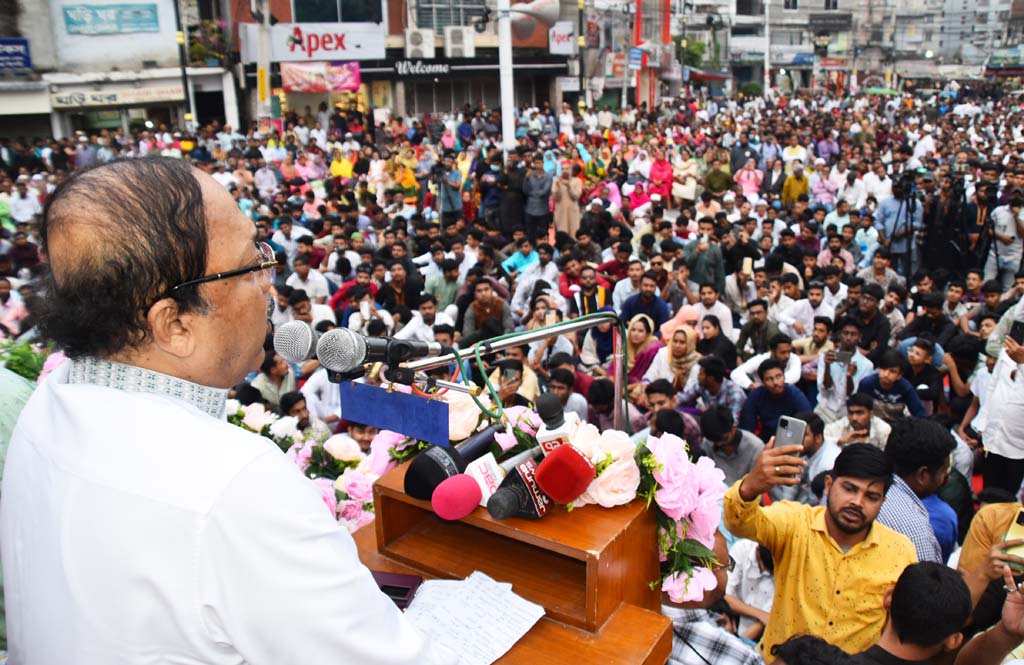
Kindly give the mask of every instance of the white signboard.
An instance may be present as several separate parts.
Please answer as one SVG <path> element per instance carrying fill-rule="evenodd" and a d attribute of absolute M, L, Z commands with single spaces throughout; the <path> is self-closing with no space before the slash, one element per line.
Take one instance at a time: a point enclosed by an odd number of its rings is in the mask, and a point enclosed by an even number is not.
<path fill-rule="evenodd" d="M 280 62 L 341 61 L 378 60 L 386 58 L 384 25 L 371 23 L 279 23 L 270 27 L 271 37 L 271 61 Z M 252 63 L 258 61 L 259 43 L 259 25 L 250 23 L 239 24 L 241 43 L 240 53 L 244 63 Z"/>
<path fill-rule="evenodd" d="M 559 76 L 557 79 L 559 89 L 563 92 L 580 92 L 579 80 L 577 77 L 567 76 Z"/>
<path fill-rule="evenodd" d="M 576 27 L 573 21 L 558 21 L 549 29 L 549 50 L 552 55 L 576 55 L 578 51 L 578 41 L 576 35 Z"/>

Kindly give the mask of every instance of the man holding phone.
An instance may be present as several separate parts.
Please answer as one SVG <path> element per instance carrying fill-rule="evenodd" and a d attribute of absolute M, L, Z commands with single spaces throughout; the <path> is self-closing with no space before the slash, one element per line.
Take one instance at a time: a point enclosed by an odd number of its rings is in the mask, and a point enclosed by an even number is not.
<path fill-rule="evenodd" d="M 827 440 L 824 436 L 825 422 L 812 411 L 798 413 L 791 419 L 783 419 L 790 425 L 797 423 L 805 424 L 801 454 L 807 462 L 798 477 L 801 482 L 797 485 L 775 485 L 769 493 L 773 500 L 779 501 L 784 500 L 794 501 L 813 506 L 818 504 L 818 500 L 811 489 L 812 482 L 821 473 L 831 471 L 841 450 L 834 441 Z M 780 422 L 781 428 L 784 422 Z"/>
<path fill-rule="evenodd" d="M 757 650 L 764 655 L 791 635 L 805 633 L 816 635 L 849 652 L 859 652 L 877 643 L 887 618 L 882 599 L 886 589 L 894 584 L 905 567 L 917 561 L 914 548 L 908 539 L 875 521 L 892 481 L 891 466 L 880 449 L 859 443 L 846 447 L 836 458 L 832 471 L 825 479 L 827 504 L 814 507 L 783 501 L 762 508 L 758 498 L 776 486 L 798 486 L 807 464 L 801 445 L 775 447 L 774 437 L 755 461 L 754 469 L 726 492 L 724 503 L 724 524 L 737 537 L 753 539 L 769 549 L 775 562 L 777 579 L 786 579 L 786 584 L 777 585 L 768 624 Z"/>
<path fill-rule="evenodd" d="M 870 360 L 858 351 L 861 335 L 860 325 L 857 320 L 847 317 L 838 321 L 839 343 L 838 348 L 829 350 L 819 356 L 817 376 L 818 391 L 818 401 L 815 411 L 827 424 L 840 420 L 847 408 L 847 397 L 855 392 L 855 387 L 874 370 Z"/>

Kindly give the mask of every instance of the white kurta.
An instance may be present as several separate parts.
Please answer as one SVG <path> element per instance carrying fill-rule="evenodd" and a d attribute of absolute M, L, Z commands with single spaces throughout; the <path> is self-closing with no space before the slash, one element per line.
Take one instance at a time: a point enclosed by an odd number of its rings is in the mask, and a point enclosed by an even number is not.
<path fill-rule="evenodd" d="M 69 382 L 70 361 L 53 373 L 27 403 L 12 439 L 4 476 L 0 520 L 10 662 L 45 665 L 73 662 L 80 665 L 183 663 L 280 665 L 290 663 L 414 664 L 452 662 L 429 652 L 423 638 L 381 591 L 359 559 L 352 538 L 334 521 L 315 488 L 270 441 L 219 420 L 184 398 Z"/>

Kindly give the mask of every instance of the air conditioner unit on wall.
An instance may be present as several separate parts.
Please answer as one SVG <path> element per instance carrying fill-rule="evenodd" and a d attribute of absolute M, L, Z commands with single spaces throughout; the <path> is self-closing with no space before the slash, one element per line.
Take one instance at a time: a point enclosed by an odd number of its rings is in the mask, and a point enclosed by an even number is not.
<path fill-rule="evenodd" d="M 444 29 L 445 44 L 444 47 L 445 56 L 449 58 L 471 58 L 475 57 L 474 31 L 473 27 L 453 26 L 449 26 Z"/>
<path fill-rule="evenodd" d="M 433 30 L 427 29 L 407 29 L 405 32 L 405 58 L 431 59 L 435 58 L 435 34 Z"/>

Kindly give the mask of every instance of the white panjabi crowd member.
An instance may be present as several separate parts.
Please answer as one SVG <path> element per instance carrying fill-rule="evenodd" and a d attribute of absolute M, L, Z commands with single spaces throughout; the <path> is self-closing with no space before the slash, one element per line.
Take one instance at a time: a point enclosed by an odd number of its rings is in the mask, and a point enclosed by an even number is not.
<path fill-rule="evenodd" d="M 224 188 L 183 161 L 161 158 L 111 163 L 70 177 L 51 199 L 40 233 L 52 266 L 48 303 L 40 325 L 70 356 L 31 398 L 13 435 L 6 463 L 0 519 L 10 662 L 96 664 L 170 662 L 235 663 L 328 663 L 343 654 L 348 662 L 409 664 L 455 662 L 436 652 L 381 590 L 358 559 L 351 536 L 330 516 L 312 485 L 272 442 L 224 421 L 225 393 L 261 362 L 266 331 L 272 254 L 255 240 L 255 229 Z"/>

